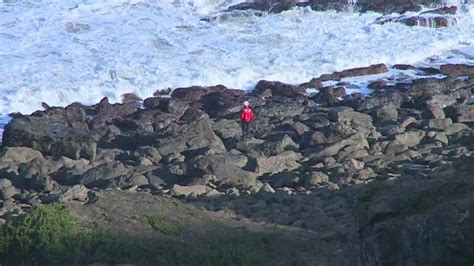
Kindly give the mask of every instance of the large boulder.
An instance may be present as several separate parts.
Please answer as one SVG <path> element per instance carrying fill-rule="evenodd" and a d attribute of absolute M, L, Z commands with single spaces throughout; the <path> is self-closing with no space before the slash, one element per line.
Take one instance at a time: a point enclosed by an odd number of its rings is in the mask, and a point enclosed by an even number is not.
<path fill-rule="evenodd" d="M 173 123 L 164 129 L 157 133 L 145 136 L 138 140 L 138 144 L 144 146 L 152 145 L 157 148 L 163 157 L 168 156 L 173 154 L 178 155 L 183 152 L 188 151 L 192 151 L 205 148 L 217 152 L 224 152 L 226 149 L 221 139 L 214 133 L 210 120 L 206 118 L 186 123 L 178 124 Z"/>
<path fill-rule="evenodd" d="M 302 158 L 302 154 L 292 151 L 283 151 L 285 152 L 269 157 L 262 157 L 256 158 L 256 172 L 261 175 L 268 173 L 275 173 L 281 172 L 286 170 L 289 171 L 294 170 L 302 166 L 298 161 Z"/>
<path fill-rule="evenodd" d="M 306 89 L 301 87 L 287 84 L 277 81 L 270 81 L 262 80 L 257 83 L 255 90 L 258 94 L 263 94 L 266 90 L 270 90 L 272 96 L 296 97 L 301 96 L 306 96 Z"/>
<path fill-rule="evenodd" d="M 213 123 L 212 122 L 212 127 L 214 131 L 221 139 L 226 140 L 242 134 L 241 125 L 235 120 L 220 119 Z"/>
<path fill-rule="evenodd" d="M 469 122 L 474 122 L 474 105 L 459 105 L 461 106 L 456 106 L 454 109 L 454 117 L 457 121 L 458 122 L 466 123 Z"/>
<path fill-rule="evenodd" d="M 344 78 L 350 77 L 361 76 L 379 74 L 383 73 L 388 72 L 388 68 L 383 64 L 375 64 L 377 65 L 373 65 L 366 67 L 356 68 L 340 71 L 342 72 L 335 72 L 331 74 L 325 74 L 318 78 L 322 81 L 335 80 L 339 81 Z"/>
<path fill-rule="evenodd" d="M 442 79 L 432 78 L 421 79 L 413 80 L 413 85 L 404 93 L 410 98 L 424 98 L 422 99 L 425 103 L 427 97 L 428 98 L 438 94 L 446 94 L 454 92 L 462 89 L 466 89 L 472 87 L 473 82 L 469 80 L 463 80 L 446 78 Z"/>
<path fill-rule="evenodd" d="M 451 78 L 457 78 L 461 76 L 465 76 L 474 77 L 474 66 L 462 64 L 445 64 L 447 65 L 442 65 L 440 68 L 441 73 Z"/>
<path fill-rule="evenodd" d="M 367 140 L 364 136 L 364 135 L 360 133 L 357 133 L 347 138 L 340 141 L 334 143 L 321 149 L 317 154 L 318 157 L 325 157 L 332 156 L 337 154 L 343 149 L 347 147 L 352 147 L 353 150 L 356 150 L 369 148 L 369 145 Z"/>
<path fill-rule="evenodd" d="M 3 147 L 0 152 L 0 163 L 6 163 L 11 162 L 16 164 L 27 163 L 31 162 L 33 160 L 38 158 L 43 159 L 43 155 L 38 151 L 31 148 L 25 147 Z"/>
<path fill-rule="evenodd" d="M 216 180 L 219 184 L 231 187 L 238 187 L 251 188 L 257 185 L 257 176 L 254 172 L 246 171 L 239 167 L 233 157 L 226 155 L 209 154 L 204 156 L 196 158 L 190 162 L 190 168 L 194 169 L 192 171 L 188 170 L 190 174 L 198 177 L 206 174 L 215 176 Z"/>
<path fill-rule="evenodd" d="M 247 97 L 245 92 L 242 90 L 228 89 L 212 92 L 205 95 L 201 98 L 201 102 L 205 111 L 212 117 L 221 117 L 226 116 L 240 112 L 242 108 L 242 104 L 244 100 L 249 100 L 252 107 L 260 106 L 260 101 L 254 97 Z"/>
<path fill-rule="evenodd" d="M 255 111 L 255 119 L 257 120 L 263 117 L 267 117 L 282 120 L 286 118 L 293 118 L 298 115 L 302 114 L 304 111 L 304 106 L 300 103 L 296 101 L 285 103 L 271 103 L 258 108 Z"/>
<path fill-rule="evenodd" d="M 186 186 L 174 185 L 170 191 L 171 196 L 179 197 L 198 196 L 203 195 L 213 190 L 209 187 L 204 185 L 196 185 Z"/>
<path fill-rule="evenodd" d="M 119 162 L 115 162 L 111 163 L 102 164 L 87 171 L 81 176 L 79 182 L 89 188 L 95 187 L 104 188 L 112 184 L 116 181 L 121 177 L 127 177 L 131 176 L 132 172 L 121 163 Z"/>
<path fill-rule="evenodd" d="M 98 136 L 91 131 L 68 127 L 68 124 L 64 121 L 56 120 L 46 117 L 31 117 L 21 117 L 13 119 L 5 128 L 3 135 L 3 145 L 14 147 L 29 147 L 39 151 L 45 155 L 58 156 L 65 156 L 74 159 L 84 158 L 95 161 Z"/>
<path fill-rule="evenodd" d="M 88 122 L 90 127 L 96 129 L 104 127 L 107 122 L 111 122 L 113 119 L 118 118 L 124 117 L 133 113 L 138 110 L 138 104 L 134 102 L 123 103 L 109 104 L 108 98 L 104 98 L 96 105 L 95 105 L 93 110 L 91 114 L 93 118 Z"/>
<path fill-rule="evenodd" d="M 69 127 L 81 129 L 88 129 L 88 125 L 86 122 L 87 117 L 85 108 L 82 104 L 78 103 L 74 103 L 66 107 L 47 107 L 47 109 L 43 111 L 37 111 L 32 114 L 32 116 L 43 117 L 48 117 L 52 119 L 64 121 L 68 124 Z"/>

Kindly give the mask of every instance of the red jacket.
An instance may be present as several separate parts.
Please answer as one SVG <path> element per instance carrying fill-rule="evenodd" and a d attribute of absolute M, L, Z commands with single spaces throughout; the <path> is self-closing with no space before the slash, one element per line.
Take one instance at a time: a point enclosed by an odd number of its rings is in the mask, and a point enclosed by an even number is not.
<path fill-rule="evenodd" d="M 250 123 L 254 118 L 254 114 L 253 109 L 247 106 L 243 108 L 240 117 L 241 121 L 246 123 Z"/>

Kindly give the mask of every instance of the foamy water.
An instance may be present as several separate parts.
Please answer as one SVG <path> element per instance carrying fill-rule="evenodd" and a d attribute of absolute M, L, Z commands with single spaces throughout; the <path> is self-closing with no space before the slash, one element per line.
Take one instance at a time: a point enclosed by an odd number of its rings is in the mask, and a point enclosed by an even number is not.
<path fill-rule="evenodd" d="M 372 13 L 359 14 L 355 13 L 315 12 L 307 8 L 299 8 L 278 14 L 256 16 L 244 11 L 210 23 L 200 19 L 239 2 L 235 0 L 214 0 L 178 1 L 68 0 L 0 1 L 0 116 L 13 112 L 29 113 L 41 108 L 41 101 L 52 105 L 66 105 L 76 100 L 91 105 L 107 95 L 112 101 L 119 101 L 123 93 L 133 92 L 143 97 L 151 96 L 156 90 L 194 85 L 206 85 L 223 84 L 232 88 L 250 90 L 260 79 L 275 80 L 291 83 L 305 82 L 321 74 L 378 63 L 435 65 L 447 62 L 474 63 L 474 10 L 471 5 L 461 6 L 457 16 L 458 24 L 453 27 L 437 29 L 405 26 L 398 23 L 373 24 L 380 14 Z"/>

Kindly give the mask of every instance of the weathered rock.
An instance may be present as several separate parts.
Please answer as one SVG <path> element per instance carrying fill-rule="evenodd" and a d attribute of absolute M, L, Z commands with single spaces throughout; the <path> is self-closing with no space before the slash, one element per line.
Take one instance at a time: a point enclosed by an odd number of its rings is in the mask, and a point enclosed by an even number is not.
<path fill-rule="evenodd" d="M 107 97 L 106 97 L 101 100 L 99 104 L 95 105 L 93 116 L 89 123 L 90 127 L 96 129 L 100 128 L 105 126 L 106 122 L 110 122 L 114 119 L 124 117 L 133 113 L 138 110 L 138 104 L 134 102 L 119 104 L 121 103 L 114 104 L 110 104 Z"/>
<path fill-rule="evenodd" d="M 460 105 L 454 108 L 454 109 L 456 116 L 456 118 L 457 122 L 461 122 L 463 123 L 470 122 L 474 122 L 474 105 Z"/>
<path fill-rule="evenodd" d="M 279 13 L 283 11 L 287 10 L 295 6 L 297 4 L 296 3 L 290 0 L 259 0 L 257 1 L 247 2 L 243 2 L 233 6 L 229 7 L 229 11 L 234 10 L 246 10 L 251 9 L 263 11 L 266 11 L 274 13 Z"/>
<path fill-rule="evenodd" d="M 319 93 L 313 97 L 312 98 L 315 102 L 323 104 L 328 105 L 334 104 L 340 101 L 347 95 L 344 87 L 338 87 L 334 88 L 330 87 L 324 87 L 319 89 Z"/>
<path fill-rule="evenodd" d="M 183 121 L 190 122 L 199 120 L 204 119 L 208 119 L 209 117 L 209 115 L 197 107 L 191 106 L 191 107 L 187 109 L 185 113 L 180 117 L 180 120 Z"/>
<path fill-rule="evenodd" d="M 262 80 L 257 83 L 255 90 L 258 94 L 262 93 L 266 90 L 270 90 L 272 94 L 272 96 L 277 96 L 292 97 L 305 96 L 306 94 L 306 89 L 300 87 L 282 83 L 283 82 Z"/>
<path fill-rule="evenodd" d="M 399 143 L 406 146 L 411 147 L 418 145 L 425 136 L 426 132 L 418 130 L 411 130 L 413 131 L 408 131 L 402 134 L 395 136 L 395 140 Z"/>
<path fill-rule="evenodd" d="M 275 189 L 270 185 L 271 184 L 265 183 L 263 187 L 259 190 L 262 192 L 269 193 L 275 193 Z"/>
<path fill-rule="evenodd" d="M 86 171 L 81 177 L 80 184 L 84 185 L 89 188 L 95 187 L 104 188 L 120 177 L 126 177 L 131 174 L 130 170 L 125 167 L 122 163 L 118 162 L 103 164 Z"/>
<path fill-rule="evenodd" d="M 171 96 L 173 98 L 185 101 L 195 102 L 200 100 L 202 96 L 208 93 L 208 91 L 205 87 L 195 86 L 191 86 L 193 87 L 178 88 L 172 91 Z"/>
<path fill-rule="evenodd" d="M 216 181 L 221 184 L 219 185 L 238 187 L 250 188 L 256 185 L 257 176 L 255 173 L 241 169 L 235 162 L 232 157 L 228 157 L 224 155 L 210 154 L 194 160 L 189 164 L 192 164 L 188 167 L 194 170 L 189 171 L 191 175 L 193 174 L 199 177 L 205 174 L 212 175 L 216 176 Z"/>
<path fill-rule="evenodd" d="M 160 153 L 156 148 L 148 146 L 141 146 L 140 148 L 139 146 L 135 152 L 135 158 L 138 159 L 146 159 L 153 164 L 157 164 L 161 161 L 162 157 Z"/>
<path fill-rule="evenodd" d="M 253 108 L 254 108 L 262 104 L 262 101 L 257 97 L 251 97 L 247 96 L 243 90 L 226 89 L 206 94 L 201 98 L 201 102 L 203 105 L 203 109 L 208 113 L 210 117 L 222 117 L 226 116 L 240 112 L 242 108 L 242 104 L 244 100 L 248 100 Z"/>
<path fill-rule="evenodd" d="M 40 173 L 33 176 L 32 176 L 31 180 L 29 184 L 29 187 L 35 190 L 40 191 L 50 192 L 55 190 L 58 189 L 58 185 L 49 175 L 41 174 Z"/>
<path fill-rule="evenodd" d="M 228 161 L 236 165 L 241 168 L 243 168 L 247 165 L 248 161 L 248 158 L 236 149 L 233 149 L 228 152 L 227 153 L 225 157 Z"/>
<path fill-rule="evenodd" d="M 310 126 L 311 128 L 316 129 L 322 128 L 330 125 L 330 121 L 328 119 L 328 115 L 325 113 L 313 113 L 315 114 L 311 114 L 306 120 L 306 125 Z"/>
<path fill-rule="evenodd" d="M 210 121 L 207 119 L 203 119 L 183 124 L 172 124 L 162 131 L 145 137 L 139 140 L 139 145 L 147 146 L 152 145 L 157 148 L 163 157 L 175 154 L 179 154 L 186 151 L 191 151 L 206 148 L 215 152 L 224 152 L 226 149 L 221 139 L 215 135 L 212 129 Z"/>
<path fill-rule="evenodd" d="M 135 94 L 136 93 L 126 93 L 122 95 L 122 103 L 130 103 L 139 104 L 143 99 Z"/>
<path fill-rule="evenodd" d="M 184 114 L 189 107 L 189 103 L 185 101 L 178 99 L 172 98 L 170 99 L 165 99 L 161 100 L 158 107 L 161 111 L 166 112 L 172 115 L 178 119 Z"/>
<path fill-rule="evenodd" d="M 22 147 L 29 147 L 39 151 L 44 154 L 55 156 L 65 156 L 74 159 L 85 158 L 91 160 L 95 160 L 98 136 L 92 132 L 84 130 L 71 128 L 63 121 L 52 120 L 46 117 L 24 117 L 13 119 L 5 128 L 3 139 L 3 146 Z"/>
<path fill-rule="evenodd" d="M 177 197 L 187 197 L 192 195 L 195 196 L 200 196 L 212 190 L 208 187 L 203 185 L 182 186 L 178 185 L 173 185 L 173 186 L 170 192 L 171 195 Z"/>
<path fill-rule="evenodd" d="M 32 116 L 43 117 L 47 117 L 54 120 L 58 120 L 66 122 L 69 127 L 86 130 L 88 129 L 88 125 L 86 122 L 86 113 L 85 108 L 82 104 L 78 103 L 73 103 L 68 106 L 64 108 L 62 107 L 49 107 L 44 111 L 38 111 L 33 113 Z"/>
<path fill-rule="evenodd" d="M 14 186 L 11 186 L 4 188 L 0 190 L 1 198 L 1 199 L 6 200 L 10 199 L 11 198 L 15 195 L 19 193 L 19 192 Z"/>
<path fill-rule="evenodd" d="M 288 187 L 295 188 L 302 180 L 301 176 L 298 172 L 294 171 L 284 171 L 284 172 L 273 174 L 270 179 L 269 182 L 273 187 L 279 188 L 284 187 Z"/>
<path fill-rule="evenodd" d="M 63 194 L 59 196 L 59 201 L 62 202 L 78 201 L 82 202 L 86 202 L 89 198 L 89 190 L 83 185 L 74 185 L 66 190 Z"/>
<path fill-rule="evenodd" d="M 267 141 L 259 145 L 254 147 L 251 151 L 247 153 L 248 156 L 256 158 L 262 156 L 262 155 L 267 157 L 277 155 L 285 151 L 299 151 L 299 145 L 292 140 L 288 135 L 284 135 L 283 137 L 277 140 L 273 141 Z"/>
<path fill-rule="evenodd" d="M 354 150 L 357 149 L 361 149 L 368 148 L 369 146 L 366 138 L 361 133 L 357 133 L 347 138 L 335 143 L 330 145 L 331 146 L 326 147 L 319 152 L 318 151 L 317 155 L 322 157 L 327 156 L 331 156 L 335 155 L 342 149 L 348 146 L 352 146 Z"/>
<path fill-rule="evenodd" d="M 462 131 L 469 130 L 470 130 L 469 126 L 463 123 L 454 123 L 452 124 L 446 128 L 444 133 L 449 136 L 457 133 Z"/>
<path fill-rule="evenodd" d="M 378 122 L 397 121 L 398 116 L 398 112 L 396 106 L 395 106 L 391 104 L 377 108 L 374 112 L 375 120 Z"/>
<path fill-rule="evenodd" d="M 151 98 L 146 98 L 143 102 L 143 106 L 147 109 L 151 109 L 159 107 L 161 102 L 163 98 L 159 97 L 149 97 Z"/>
<path fill-rule="evenodd" d="M 291 171 L 301 166 L 297 161 L 301 159 L 302 155 L 293 151 L 285 151 L 281 153 L 274 156 L 268 157 L 264 157 L 256 158 L 257 172 L 260 176 L 266 173 L 281 172 L 285 170 Z"/>
<path fill-rule="evenodd" d="M 452 124 L 452 120 L 450 118 L 447 118 L 443 119 L 432 119 L 428 120 L 427 124 L 428 128 L 432 129 L 436 129 L 444 131 L 445 130 Z"/>
<path fill-rule="evenodd" d="M 456 17 L 447 15 L 435 15 L 431 14 L 429 15 L 421 15 L 407 16 L 403 15 L 399 17 L 390 17 L 386 18 L 382 17 L 377 20 L 377 23 L 384 24 L 390 22 L 398 22 L 404 24 L 408 26 L 420 26 L 425 27 L 436 28 L 454 26 L 458 23 Z"/>
<path fill-rule="evenodd" d="M 355 2 L 350 2 L 343 0 L 314 0 L 302 1 L 280 0 L 259 0 L 255 1 L 245 2 L 229 7 L 229 11 L 236 10 L 246 10 L 250 9 L 275 13 L 279 13 L 283 11 L 288 10 L 296 6 L 308 6 L 317 11 L 326 11 L 331 10 L 342 11 L 355 10 L 363 12 L 372 11 L 383 13 L 391 13 L 395 12 L 399 13 L 403 13 L 407 11 L 421 11 L 421 5 L 436 6 L 441 6 L 442 2 L 439 0 L 397 0 L 393 1 L 379 0 L 359 0 Z M 433 11 L 437 13 L 441 13 L 444 11 Z"/>
<path fill-rule="evenodd" d="M 234 187 L 232 188 L 230 188 L 226 190 L 226 194 L 232 197 L 239 197 L 240 195 L 240 193 L 238 189 Z"/>
<path fill-rule="evenodd" d="M 465 76 L 474 77 L 474 66 L 462 64 L 446 64 L 448 65 L 443 65 L 440 67 L 440 71 L 445 75 L 446 75 L 451 78 L 457 78 L 461 76 Z"/>
<path fill-rule="evenodd" d="M 343 78 L 358 76 L 372 75 L 377 74 L 388 72 L 388 68 L 383 64 L 375 64 L 377 65 L 372 65 L 368 67 L 364 67 L 345 70 L 340 72 L 335 72 L 331 74 L 328 74 L 322 75 L 318 78 L 322 81 L 335 80 L 340 80 Z"/>
<path fill-rule="evenodd" d="M 296 122 L 293 126 L 294 130 L 296 131 L 299 136 L 303 136 L 303 134 L 311 130 L 307 125 L 301 122 Z"/>
<path fill-rule="evenodd" d="M 443 79 L 429 78 L 421 79 L 413 80 L 413 83 L 409 90 L 406 92 L 406 96 L 416 98 L 423 97 L 428 98 L 437 94 L 450 93 L 467 88 L 473 83 L 468 80 L 451 79 L 447 78 Z"/>
<path fill-rule="evenodd" d="M 325 183 L 329 182 L 329 176 L 321 172 L 313 172 L 306 176 L 305 181 L 306 187 L 318 186 Z"/>
<path fill-rule="evenodd" d="M 42 154 L 38 151 L 31 148 L 25 147 L 3 147 L 0 153 L 0 162 L 11 162 L 16 164 L 27 163 L 33 160 L 38 158 L 42 159 L 44 158 Z"/>
<path fill-rule="evenodd" d="M 378 90 L 384 88 L 386 85 L 387 87 L 388 82 L 385 80 L 376 80 L 378 81 L 374 81 L 367 85 L 369 86 L 366 86 L 370 89 L 374 90 Z"/>
<path fill-rule="evenodd" d="M 292 118 L 303 113 L 304 111 L 304 106 L 300 103 L 294 101 L 289 103 L 274 103 L 268 104 L 257 109 L 256 110 L 256 117 L 255 124 L 260 117 L 260 116 L 274 118 L 281 120 L 288 118 Z"/>
<path fill-rule="evenodd" d="M 241 126 L 235 120 L 219 119 L 219 120 L 215 122 L 212 124 L 212 128 L 217 135 L 224 140 L 232 138 L 242 133 Z"/>
<path fill-rule="evenodd" d="M 12 186 L 12 182 L 9 179 L 5 178 L 1 178 L 0 181 L 0 189 L 2 189 L 7 188 Z"/>

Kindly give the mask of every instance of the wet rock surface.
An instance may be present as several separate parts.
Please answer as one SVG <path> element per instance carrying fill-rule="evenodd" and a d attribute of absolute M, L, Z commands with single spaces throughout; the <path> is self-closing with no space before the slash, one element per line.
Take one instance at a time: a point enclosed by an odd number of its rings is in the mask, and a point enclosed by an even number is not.
<path fill-rule="evenodd" d="M 258 222 L 306 230 L 346 259 L 336 259 L 332 265 L 442 265 L 451 262 L 460 265 L 473 262 L 474 256 L 471 250 L 474 233 L 472 217 L 474 202 L 473 194 L 474 106 L 471 99 L 474 86 L 469 67 L 447 65 L 439 68 L 446 78 L 425 78 L 401 85 L 378 84 L 383 88 L 366 97 L 334 91 L 321 87 L 318 94 L 310 98 L 303 87 L 274 81 L 260 81 L 255 90 L 247 95 L 221 86 L 175 89 L 169 98 L 159 96 L 145 99 L 143 109 L 136 103 L 141 99 L 128 95 L 122 104 L 110 104 L 106 99 L 93 106 L 72 105 L 64 108 L 49 107 L 30 116 L 16 116 L 5 128 L 0 156 L 0 218 L 5 220 L 24 212 L 36 204 L 57 202 L 92 203 L 96 193 L 112 190 L 124 190 L 177 198 L 210 211 L 231 210 L 236 216 Z M 383 64 L 322 75 L 308 84 L 318 85 L 325 80 L 339 80 L 349 76 L 375 74 L 388 70 Z M 242 100 L 250 101 L 257 117 L 251 126 L 251 136 L 242 140 L 239 117 Z"/>

